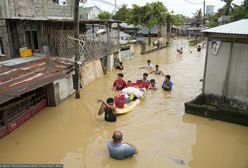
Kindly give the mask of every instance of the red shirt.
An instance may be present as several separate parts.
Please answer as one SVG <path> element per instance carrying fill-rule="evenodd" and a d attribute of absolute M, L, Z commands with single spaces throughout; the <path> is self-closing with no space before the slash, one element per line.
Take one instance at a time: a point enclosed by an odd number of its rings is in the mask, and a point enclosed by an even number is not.
<path fill-rule="evenodd" d="M 127 87 L 127 84 L 125 80 L 115 80 L 113 85 L 116 89 L 117 90 L 121 90 Z"/>

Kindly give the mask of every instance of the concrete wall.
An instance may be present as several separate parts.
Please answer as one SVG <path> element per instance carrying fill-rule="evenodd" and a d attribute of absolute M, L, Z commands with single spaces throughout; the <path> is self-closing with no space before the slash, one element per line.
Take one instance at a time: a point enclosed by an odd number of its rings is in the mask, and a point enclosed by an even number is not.
<path fill-rule="evenodd" d="M 52 91 L 54 96 L 50 97 L 54 100 L 51 100 L 52 103 L 50 104 L 53 106 L 55 106 L 59 104 L 64 100 L 74 93 L 73 85 L 73 81 L 72 76 L 71 77 L 58 80 L 54 82 L 53 83 L 53 89 Z"/>
<path fill-rule="evenodd" d="M 233 43 L 233 48 L 231 56 L 230 66 L 228 69 L 228 64 L 231 46 L 231 42 L 222 42 L 217 55 L 213 55 L 211 47 L 208 48 L 207 66 L 206 69 L 205 87 L 204 90 L 205 94 L 211 94 L 219 96 L 225 96 L 230 99 L 234 99 L 239 101 L 248 103 L 248 74 L 247 76 L 248 68 L 248 43 Z M 208 45 L 211 46 L 211 40 Z M 225 79 L 227 80 L 225 84 Z"/>
<path fill-rule="evenodd" d="M 206 72 L 205 85 L 204 91 L 207 95 L 208 94 L 222 95 L 222 92 L 224 84 L 226 73 L 228 62 L 229 53 L 230 49 L 231 43 L 225 42 L 222 43 L 220 47 L 217 55 L 212 55 L 211 41 L 209 41 L 209 45 L 208 52 Z"/>
<path fill-rule="evenodd" d="M 94 60 L 86 64 L 84 64 L 81 70 L 81 84 L 84 85 L 85 85 L 91 82 L 92 81 L 93 81 L 104 76 L 103 69 L 101 63 L 101 61 L 99 60 Z"/>
<path fill-rule="evenodd" d="M 10 58 L 10 52 L 9 41 L 6 22 L 5 20 L 0 20 L 0 39 L 2 42 L 4 52 L 4 56 L 0 56 L 0 61 L 5 60 Z"/>
<path fill-rule="evenodd" d="M 108 56 L 107 57 L 107 69 L 109 72 L 113 70 L 114 68 L 114 55 L 113 54 Z"/>
<path fill-rule="evenodd" d="M 248 43 L 234 43 L 233 48 L 232 57 L 231 61 L 229 78 L 228 82 L 227 97 L 229 98 L 233 98 L 240 101 L 248 103 L 248 56 Z"/>
<path fill-rule="evenodd" d="M 58 4 L 54 4 L 52 0 L 8 0 L 8 10 L 11 18 L 12 17 L 35 17 L 39 18 L 54 17 L 68 17 L 72 18 L 73 16 L 73 5 L 72 0 L 65 0 L 65 5 Z M 2 10 L 5 10 L 3 6 L 6 4 L 2 3 L 1 2 L 0 6 Z M 5 0 L 0 0 L 0 2 L 4 1 Z M 4 13 L 3 11 L 0 13 Z"/>

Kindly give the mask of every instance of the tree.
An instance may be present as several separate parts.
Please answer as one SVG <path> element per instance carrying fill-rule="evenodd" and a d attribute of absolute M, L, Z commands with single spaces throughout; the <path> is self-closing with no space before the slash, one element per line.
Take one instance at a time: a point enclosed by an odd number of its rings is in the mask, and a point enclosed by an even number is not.
<path fill-rule="evenodd" d="M 186 19 L 186 17 L 185 16 L 181 14 L 176 14 L 178 15 L 172 15 L 172 24 L 178 26 L 183 25 Z"/>
<path fill-rule="evenodd" d="M 130 16 L 128 20 L 128 22 L 137 26 L 137 25 L 141 25 L 147 27 L 149 30 L 149 35 L 148 33 L 149 38 L 148 43 L 150 46 L 151 42 L 151 36 L 150 38 L 151 28 L 155 25 L 164 25 L 166 22 L 167 10 L 165 6 L 164 6 L 162 2 L 151 2 L 153 3 L 148 3 L 144 6 L 133 5 L 133 7 L 131 11 L 130 12 Z"/>
<path fill-rule="evenodd" d="M 244 18 L 248 16 L 248 0 L 244 0 L 242 4 L 240 6 L 238 5 L 234 5 L 234 6 L 231 17 L 232 20 L 238 20 Z"/>
<path fill-rule="evenodd" d="M 230 15 L 233 10 L 233 8 L 232 4 L 233 0 L 220 0 L 223 1 L 226 3 L 222 9 L 223 9 L 223 14 L 226 15 Z"/>
<path fill-rule="evenodd" d="M 111 18 L 111 14 L 108 12 L 104 11 L 100 13 L 99 12 L 98 17 L 100 19 L 107 19 Z"/>
<path fill-rule="evenodd" d="M 197 23 L 196 24 L 197 27 L 200 26 L 200 25 L 202 21 L 202 12 L 200 8 L 199 10 L 198 10 L 194 13 L 194 17 L 195 17 Z"/>
<path fill-rule="evenodd" d="M 231 17 L 232 20 L 238 20 L 246 16 L 245 12 L 242 7 L 243 6 L 237 6 L 239 5 L 235 6 L 234 6 Z"/>
<path fill-rule="evenodd" d="M 244 0 L 243 4 L 242 5 L 244 11 L 247 17 L 248 15 L 248 0 Z"/>
<path fill-rule="evenodd" d="M 112 17 L 114 20 L 118 20 L 126 22 L 128 20 L 130 13 L 131 9 L 128 9 L 126 4 L 123 4 L 121 8 L 119 8 L 115 15 Z"/>

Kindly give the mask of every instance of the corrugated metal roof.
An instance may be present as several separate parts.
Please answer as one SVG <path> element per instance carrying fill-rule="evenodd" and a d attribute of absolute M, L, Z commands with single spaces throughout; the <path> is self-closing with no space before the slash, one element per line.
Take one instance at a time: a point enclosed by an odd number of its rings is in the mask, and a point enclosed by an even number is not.
<path fill-rule="evenodd" d="M 70 61 L 61 60 L 56 58 L 50 58 L 50 60 L 43 58 L 44 59 L 33 60 L 29 62 L 26 62 L 22 64 L 9 66 L 3 65 L 0 64 L 0 104 L 1 104 L 22 94 L 33 90 L 37 88 L 48 84 L 56 80 L 66 77 L 68 72 L 70 71 L 74 63 Z"/>
<path fill-rule="evenodd" d="M 238 21 L 237 21 L 223 25 L 208 29 L 201 31 L 204 33 L 211 33 L 226 34 L 243 35 L 248 35 L 248 19 L 243 19 Z"/>

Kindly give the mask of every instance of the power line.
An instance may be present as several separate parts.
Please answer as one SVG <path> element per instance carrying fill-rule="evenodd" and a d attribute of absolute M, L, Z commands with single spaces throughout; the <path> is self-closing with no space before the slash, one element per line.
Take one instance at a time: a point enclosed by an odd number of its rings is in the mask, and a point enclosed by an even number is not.
<path fill-rule="evenodd" d="M 188 0 L 183 0 L 186 2 L 191 3 L 189 4 L 199 5 L 203 3 L 201 2 L 197 2 L 199 3 L 195 2 L 192 2 Z"/>
<path fill-rule="evenodd" d="M 112 3 L 108 1 L 104 0 L 95 0 L 93 1 L 100 2 L 101 2 L 108 5 L 119 8 L 120 6 L 115 3 Z"/>

